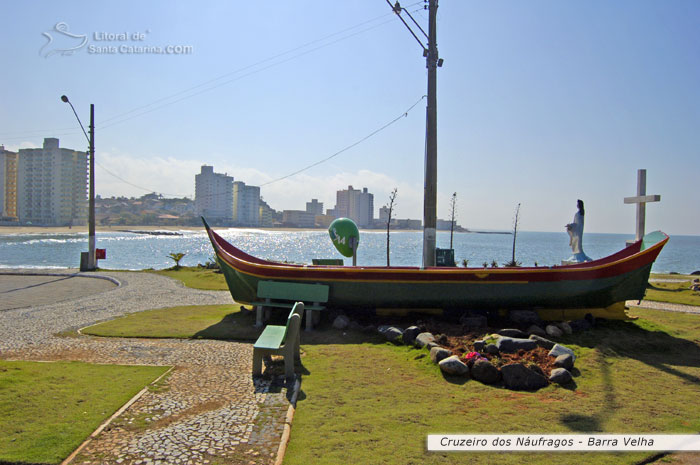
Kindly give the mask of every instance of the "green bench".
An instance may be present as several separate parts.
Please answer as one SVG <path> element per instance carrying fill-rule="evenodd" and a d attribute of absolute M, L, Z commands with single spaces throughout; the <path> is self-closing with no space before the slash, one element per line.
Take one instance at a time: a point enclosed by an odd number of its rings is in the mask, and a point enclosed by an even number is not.
<path fill-rule="evenodd" d="M 315 265 L 325 265 L 338 266 L 342 266 L 345 264 L 344 263 L 343 259 L 312 259 L 312 264 Z"/>
<path fill-rule="evenodd" d="M 306 330 L 311 331 L 313 327 L 314 318 L 318 318 L 319 314 L 318 312 L 326 308 L 322 305 L 328 302 L 329 286 L 320 284 L 310 284 L 271 281 L 258 281 L 257 294 L 258 299 L 263 299 L 252 303 L 256 308 L 256 326 L 259 327 L 263 325 L 263 311 L 267 308 L 292 308 L 296 302 L 303 302 L 306 310 Z"/>
<path fill-rule="evenodd" d="M 304 310 L 304 304 L 298 301 L 292 308 L 290 312 L 285 326 L 267 325 L 254 345 L 253 356 L 253 376 L 258 376 L 262 374 L 263 357 L 267 355 L 281 355 L 284 357 L 285 377 L 290 378 L 294 376 L 294 361 L 300 359 L 300 334 L 301 316 Z"/>

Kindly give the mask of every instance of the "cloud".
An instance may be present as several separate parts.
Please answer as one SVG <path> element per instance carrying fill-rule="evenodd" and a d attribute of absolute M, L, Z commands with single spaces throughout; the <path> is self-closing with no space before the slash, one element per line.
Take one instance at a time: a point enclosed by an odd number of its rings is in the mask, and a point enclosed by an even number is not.
<path fill-rule="evenodd" d="M 369 192 L 374 194 L 375 216 L 378 216 L 378 209 L 388 202 L 389 194 L 395 186 L 398 190 L 396 207 L 397 217 L 406 218 L 422 218 L 422 188 L 399 180 L 386 174 L 365 170 L 342 172 L 328 176 L 303 173 L 283 180 L 263 185 L 276 179 L 260 170 L 232 165 L 214 165 L 214 170 L 233 176 L 235 181 L 241 181 L 251 185 L 262 185 L 261 194 L 271 207 L 277 210 L 304 210 L 306 202 L 314 198 L 324 203 L 324 209 L 335 207 L 336 192 L 351 185 L 356 189 L 367 187 Z M 183 160 L 167 157 L 125 153 L 112 149 L 108 151 L 99 151 L 96 157 L 96 192 L 104 197 L 118 196 L 137 197 L 155 191 L 166 196 L 194 196 L 195 178 L 204 162 L 196 160 Z"/>

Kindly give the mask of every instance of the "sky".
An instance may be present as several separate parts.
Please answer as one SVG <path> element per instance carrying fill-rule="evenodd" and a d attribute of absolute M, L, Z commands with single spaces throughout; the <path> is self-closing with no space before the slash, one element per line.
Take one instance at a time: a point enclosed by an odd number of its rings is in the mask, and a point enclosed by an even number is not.
<path fill-rule="evenodd" d="M 139 196 L 153 191 L 168 196 L 194 196 L 194 178 L 204 163 L 245 183 L 261 186 L 261 195 L 275 209 L 301 209 L 314 197 L 332 209 L 338 189 L 367 187 L 374 195 L 375 217 L 397 187 L 396 216 L 422 219 L 425 145 L 425 99 L 427 76 L 422 50 L 384 0 L 268 2 L 88 1 L 4 1 L 0 2 L 2 84 L 0 88 L 0 143 L 10 150 L 41 146 L 45 137 L 59 137 L 61 146 L 84 151 L 88 145 L 69 106 L 59 100 L 67 94 L 87 128 L 90 103 L 95 104 L 96 193 L 103 196 Z M 471 229 L 511 230 L 516 206 L 521 203 L 520 230 L 561 232 L 574 216 L 577 198 L 586 202 L 586 232 L 635 233 L 635 208 L 622 200 L 636 194 L 637 169 L 647 169 L 647 194 L 660 194 L 662 202 L 646 205 L 646 229 L 686 235 L 700 235 L 698 196 L 700 180 L 700 1 L 686 0 L 499 1 L 441 0 L 438 11 L 437 42 L 444 65 L 438 72 L 438 217 L 448 218 L 451 193 L 457 192 L 456 220 Z M 402 4 L 427 32 L 427 14 L 422 3 L 405 0 Z M 293 176 L 282 178 L 334 155 L 331 159 Z M 178 53 L 151 53 L 155 47 Z"/>

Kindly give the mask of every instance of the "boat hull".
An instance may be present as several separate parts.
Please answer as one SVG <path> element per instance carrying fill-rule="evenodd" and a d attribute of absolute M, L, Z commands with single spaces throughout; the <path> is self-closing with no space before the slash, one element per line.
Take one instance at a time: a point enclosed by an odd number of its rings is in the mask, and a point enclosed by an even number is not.
<path fill-rule="evenodd" d="M 241 303 L 257 302 L 257 283 L 262 280 L 323 284 L 329 287 L 328 307 L 347 308 L 401 308 L 406 309 L 437 308 L 457 310 L 484 309 L 591 308 L 605 307 L 627 300 L 638 300 L 643 298 L 653 262 L 668 238 L 664 233 L 651 234 L 648 243 L 641 241 L 609 257 L 584 264 L 555 267 L 517 268 L 433 268 L 423 269 L 415 267 L 357 267 L 310 265 L 292 265 L 268 262 L 246 254 L 225 241 L 213 231 L 207 228 L 220 267 L 225 276 L 234 301 Z"/>

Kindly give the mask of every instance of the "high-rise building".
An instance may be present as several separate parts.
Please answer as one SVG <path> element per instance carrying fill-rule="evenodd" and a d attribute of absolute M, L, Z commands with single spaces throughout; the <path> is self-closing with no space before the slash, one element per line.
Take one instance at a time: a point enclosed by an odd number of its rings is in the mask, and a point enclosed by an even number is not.
<path fill-rule="evenodd" d="M 259 217 L 260 219 L 259 226 L 264 227 L 272 227 L 274 223 L 274 217 L 275 211 L 260 197 L 259 212 Z"/>
<path fill-rule="evenodd" d="M 318 200 L 316 199 L 312 199 L 311 202 L 306 202 L 306 212 L 311 213 L 315 215 L 323 215 L 323 202 L 318 202 Z"/>
<path fill-rule="evenodd" d="M 372 225 L 373 221 L 373 213 L 374 209 L 373 194 L 369 193 L 366 187 L 361 190 L 356 190 L 351 186 L 346 190 L 337 191 L 337 198 L 334 213 L 336 217 L 346 217 L 351 219 L 356 222 L 359 227 L 368 227 Z"/>
<path fill-rule="evenodd" d="M 212 171 L 214 166 L 202 165 L 200 174 L 195 175 L 195 214 L 209 219 L 223 221 L 233 221 L 234 215 L 233 206 L 234 202 L 233 197 L 233 177 Z"/>
<path fill-rule="evenodd" d="M 233 183 L 233 218 L 236 225 L 243 226 L 259 226 L 260 222 L 260 187 L 256 186 L 248 186 L 243 182 L 238 181 Z"/>
<path fill-rule="evenodd" d="M 16 220 L 17 214 L 17 179 L 18 157 L 17 153 L 5 150 L 4 146 L 0 145 L 0 217 Z"/>
<path fill-rule="evenodd" d="M 88 174 L 88 166 L 87 153 L 59 147 L 59 140 L 55 138 L 45 138 L 42 149 L 20 149 L 18 153 L 17 184 L 17 215 L 21 223 L 58 226 L 69 225 L 85 225 L 87 221 L 88 200 L 87 196 Z"/>

